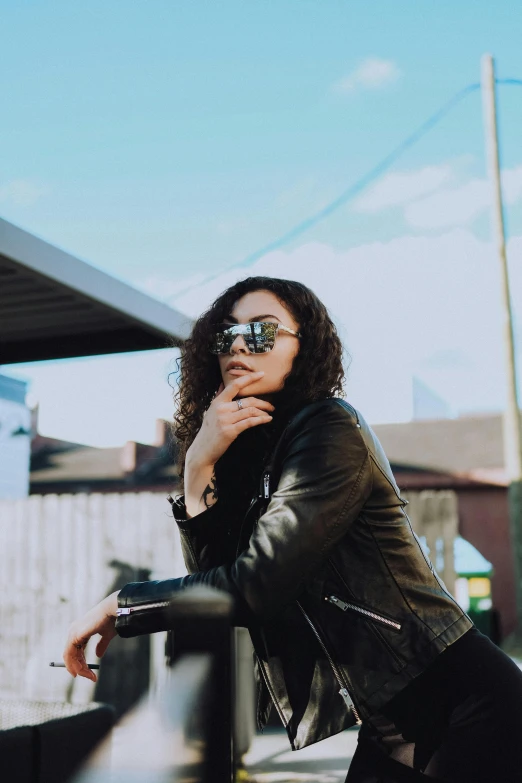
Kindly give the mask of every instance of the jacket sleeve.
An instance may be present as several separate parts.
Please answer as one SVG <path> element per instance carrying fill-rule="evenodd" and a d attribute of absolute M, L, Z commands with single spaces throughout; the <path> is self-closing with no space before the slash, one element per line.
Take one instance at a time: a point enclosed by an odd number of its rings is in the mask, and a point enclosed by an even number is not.
<path fill-rule="evenodd" d="M 161 611 L 145 610 L 146 603 L 165 602 L 177 591 L 193 585 L 205 584 L 228 592 L 234 599 L 234 624 L 247 626 L 264 622 L 278 613 L 283 607 L 297 598 L 305 582 L 319 567 L 359 514 L 371 491 L 372 473 L 370 457 L 355 416 L 334 399 L 307 406 L 295 419 L 289 429 L 282 459 L 280 478 L 276 489 L 265 512 L 260 518 L 251 536 L 248 548 L 230 565 L 222 565 L 184 577 L 153 582 L 131 583 L 123 588 L 118 597 L 119 607 L 126 608 L 143 606 L 143 611 L 130 612 L 118 618 L 116 628 L 121 637 L 168 629 L 168 620 Z"/>
<path fill-rule="evenodd" d="M 180 495 L 173 499 L 169 497 L 174 518 L 179 528 L 182 552 L 186 568 L 189 574 L 206 570 L 223 562 L 223 554 L 224 538 L 226 534 L 221 503 L 219 499 L 209 508 L 193 517 L 187 518 L 184 496 Z"/>

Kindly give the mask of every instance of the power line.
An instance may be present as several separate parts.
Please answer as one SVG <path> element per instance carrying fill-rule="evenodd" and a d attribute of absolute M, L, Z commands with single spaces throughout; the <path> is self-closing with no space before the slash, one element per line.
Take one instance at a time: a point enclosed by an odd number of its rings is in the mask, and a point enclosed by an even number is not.
<path fill-rule="evenodd" d="M 522 79 L 510 78 L 506 78 L 504 79 L 495 79 L 495 83 L 497 84 L 522 86 Z"/>
<path fill-rule="evenodd" d="M 303 221 L 280 237 L 251 254 L 238 264 L 233 266 L 243 266 L 254 262 L 267 253 L 277 249 L 291 241 L 320 222 L 361 193 L 367 187 L 390 168 L 401 155 L 418 141 L 463 99 L 470 93 L 480 89 L 480 83 L 469 85 L 455 95 L 415 131 L 402 142 L 374 167 L 320 211 Z"/>
<path fill-rule="evenodd" d="M 470 94 L 481 89 L 480 83 L 472 83 L 463 88 L 454 95 L 412 133 L 401 142 L 376 165 L 322 209 L 299 223 L 279 237 L 250 254 L 241 261 L 210 275 L 202 282 L 188 286 L 172 298 L 177 298 L 191 290 L 215 279 L 233 269 L 250 265 L 263 256 L 284 246 L 327 218 L 339 208 L 352 200 L 383 174 L 409 149 L 413 146 L 434 127 L 457 105 Z M 497 84 L 522 86 L 522 79 L 496 79 Z"/>

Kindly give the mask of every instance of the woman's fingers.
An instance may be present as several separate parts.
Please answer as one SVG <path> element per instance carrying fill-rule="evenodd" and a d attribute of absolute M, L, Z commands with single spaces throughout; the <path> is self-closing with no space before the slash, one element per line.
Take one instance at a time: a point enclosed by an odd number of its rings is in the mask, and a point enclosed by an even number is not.
<path fill-rule="evenodd" d="M 117 635 L 115 630 L 113 628 L 112 632 L 110 631 L 103 634 L 101 638 L 97 643 L 95 652 L 97 657 L 102 658 L 109 645 L 111 640 Z"/>
<path fill-rule="evenodd" d="M 255 397 L 244 397 L 240 398 L 243 409 L 254 406 L 265 411 L 272 412 L 275 410 L 275 406 L 267 400 L 263 400 Z M 232 403 L 237 406 L 237 400 L 233 400 Z"/>
<path fill-rule="evenodd" d="M 230 423 L 234 424 L 247 418 L 263 418 L 271 421 L 273 417 L 269 413 L 254 406 L 249 406 L 238 409 L 230 414 Z"/>
<path fill-rule="evenodd" d="M 255 381 L 259 380 L 264 376 L 264 371 L 257 371 L 255 372 L 249 372 L 234 379 L 229 385 L 225 387 L 219 395 L 219 400 L 223 402 L 233 401 L 233 399 L 242 389 Z"/>
<path fill-rule="evenodd" d="M 80 668 L 77 673 L 78 675 L 86 678 L 92 680 L 90 681 L 96 682 L 97 678 L 96 674 L 88 667 L 86 662 L 83 660 Z"/>
<path fill-rule="evenodd" d="M 85 658 L 85 647 L 92 636 L 100 634 L 101 638 L 97 646 L 97 654 L 101 657 L 106 650 L 112 638 L 116 635 L 115 624 L 117 605 L 117 591 L 106 598 L 84 615 L 82 619 L 73 623 L 70 627 L 63 657 L 66 667 L 70 674 L 76 677 L 78 675 L 85 677 L 95 682 L 97 678 L 87 665 Z"/>
<path fill-rule="evenodd" d="M 85 658 L 85 651 L 86 640 L 76 633 L 74 627 L 72 627 L 67 641 L 63 656 L 64 661 L 68 672 L 75 677 L 79 675 L 87 678 L 96 681 L 96 676 L 88 667 Z"/>
<path fill-rule="evenodd" d="M 258 423 L 268 423 L 271 419 L 267 412 L 274 410 L 273 406 L 266 401 L 255 398 L 241 398 L 241 409 L 234 400 L 245 388 L 261 379 L 265 375 L 263 371 L 246 373 L 236 378 L 227 386 L 217 393 L 204 415 L 202 426 L 187 452 L 187 456 L 193 466 L 207 467 L 213 466 L 243 429 L 253 424 L 243 425 L 237 430 L 237 423 L 245 417 L 254 420 Z"/>
<path fill-rule="evenodd" d="M 251 415 L 244 418 L 238 421 L 233 425 L 236 433 L 236 438 L 239 433 L 248 428 L 272 421 L 272 417 L 267 414 L 263 413 L 259 415 Z"/>

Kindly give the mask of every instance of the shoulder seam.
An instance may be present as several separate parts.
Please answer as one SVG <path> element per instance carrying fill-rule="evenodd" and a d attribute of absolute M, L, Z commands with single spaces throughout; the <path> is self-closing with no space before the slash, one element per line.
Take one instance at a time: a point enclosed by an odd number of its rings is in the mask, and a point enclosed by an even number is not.
<path fill-rule="evenodd" d="M 382 468 L 372 450 L 367 447 L 372 462 L 382 475 L 383 477 L 389 485 L 395 495 L 401 503 L 403 508 L 406 504 L 399 494 L 391 481 L 386 473 Z"/>

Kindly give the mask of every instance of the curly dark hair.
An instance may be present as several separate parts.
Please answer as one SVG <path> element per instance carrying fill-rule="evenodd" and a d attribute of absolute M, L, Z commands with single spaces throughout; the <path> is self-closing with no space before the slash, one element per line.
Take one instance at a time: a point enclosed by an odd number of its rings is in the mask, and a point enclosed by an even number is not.
<path fill-rule="evenodd" d="M 299 326 L 301 335 L 299 352 L 294 359 L 290 373 L 286 376 L 283 389 L 277 393 L 277 421 L 265 426 L 241 433 L 238 439 L 257 429 L 270 429 L 275 436 L 291 414 L 308 403 L 334 396 L 342 396 L 344 392 L 343 346 L 326 307 L 312 291 L 300 282 L 265 276 L 252 276 L 238 282 L 225 290 L 197 320 L 190 336 L 181 347 L 179 384 L 175 395 L 176 411 L 174 418 L 174 431 L 178 444 L 179 472 L 182 479 L 186 452 L 201 427 L 204 412 L 210 404 L 222 380 L 218 360 L 208 349 L 215 326 L 222 323 L 237 301 L 247 293 L 262 290 L 270 291 L 290 312 Z"/>

